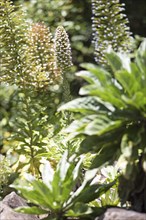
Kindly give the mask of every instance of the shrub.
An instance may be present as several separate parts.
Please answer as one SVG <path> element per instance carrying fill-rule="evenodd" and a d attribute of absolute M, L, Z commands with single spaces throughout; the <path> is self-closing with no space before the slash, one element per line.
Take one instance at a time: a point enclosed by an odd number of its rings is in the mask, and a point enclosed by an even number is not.
<path fill-rule="evenodd" d="M 76 74 L 84 79 L 89 83 L 81 88 L 80 93 L 83 97 L 74 100 L 62 106 L 59 110 L 68 110 L 77 113 L 77 119 L 71 123 L 67 130 L 73 136 L 83 136 L 84 138 L 79 149 L 79 153 L 86 153 L 91 152 L 96 154 L 96 156 L 92 162 L 91 168 L 97 168 L 107 164 L 113 164 L 119 157 L 123 157 L 126 163 L 126 166 L 121 178 L 121 185 L 120 194 L 123 201 L 130 200 L 135 209 L 141 211 L 146 211 L 145 206 L 146 202 L 144 197 L 145 187 L 146 157 L 145 135 L 146 131 L 146 115 L 145 109 L 146 101 L 145 96 L 146 92 L 145 88 L 146 78 L 146 40 L 144 40 L 137 51 L 134 59 L 132 62 L 129 56 L 116 53 L 112 51 L 106 54 L 107 59 L 115 77 L 113 77 L 111 73 L 100 67 L 90 64 L 81 65 L 88 70 L 86 71 L 82 71 Z M 136 201 L 138 198 L 137 191 L 139 189 L 141 194 L 138 204 Z M 137 182 L 141 179 L 138 185 Z"/>
<path fill-rule="evenodd" d="M 53 37 L 48 27 L 40 23 L 29 24 L 25 18 L 25 14 L 20 10 L 16 11 L 16 7 L 8 0 L 6 1 L 2 0 L 0 3 L 0 28 L 1 39 L 0 41 L 2 54 L 1 59 L 0 82 L 6 85 L 14 85 L 17 89 L 17 95 L 13 101 L 13 111 L 17 112 L 17 115 L 15 119 L 13 117 L 12 130 L 14 131 L 13 138 L 13 148 L 20 156 L 25 154 L 25 162 L 21 163 L 22 160 L 19 158 L 15 168 L 17 167 L 17 171 L 25 166 L 32 172 L 39 175 L 38 166 L 39 168 L 39 158 L 36 157 L 40 154 L 47 152 L 48 144 L 47 139 L 53 136 L 54 129 L 59 131 L 62 125 L 59 122 L 60 115 L 55 113 L 60 102 L 65 101 L 64 93 L 68 98 L 70 94 L 67 79 L 64 83 L 65 73 L 72 64 L 71 58 L 70 43 L 66 32 L 63 27 L 59 27 L 56 31 L 55 40 Z M 65 64 L 65 71 L 62 65 L 64 61 L 64 56 L 62 57 L 63 52 L 66 57 Z M 63 41 L 58 38 L 60 29 Z M 48 138 L 48 130 L 50 130 L 50 135 Z M 63 90 L 63 95 L 60 94 Z"/>

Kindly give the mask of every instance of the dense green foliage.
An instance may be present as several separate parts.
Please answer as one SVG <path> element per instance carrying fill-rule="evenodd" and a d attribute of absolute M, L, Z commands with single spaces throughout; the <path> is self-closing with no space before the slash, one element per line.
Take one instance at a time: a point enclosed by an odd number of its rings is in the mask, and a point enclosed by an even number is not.
<path fill-rule="evenodd" d="M 125 161 L 125 167 L 122 179 L 120 180 L 129 185 L 129 187 L 122 187 L 121 191 L 122 195 L 121 195 L 124 202 L 129 199 L 135 207 L 137 198 L 133 199 L 136 192 L 134 188 L 138 180 L 138 174 L 141 173 L 142 177 L 141 181 L 137 187 L 142 191 L 143 195 L 139 200 L 139 209 L 145 211 L 146 206 L 145 195 L 145 183 L 146 161 L 146 147 L 145 145 L 146 141 L 145 137 L 146 129 L 146 100 L 145 98 L 146 90 L 145 86 L 146 82 L 146 40 L 144 40 L 136 53 L 134 61 L 130 61 L 130 57 L 112 52 L 106 54 L 107 59 L 113 71 L 113 75 L 109 72 L 97 66 L 90 64 L 81 65 L 89 71 L 82 71 L 76 74 L 84 79 L 89 83 L 80 89 L 80 95 L 84 95 L 84 97 L 76 99 L 68 103 L 61 107 L 61 111 L 67 109 L 74 112 L 79 113 L 76 120 L 68 127 L 67 131 L 76 136 L 83 135 L 84 139 L 80 146 L 79 153 L 85 153 L 89 152 L 96 153 L 96 156 L 92 162 L 91 168 L 96 168 L 102 166 L 106 163 L 114 164 L 112 163 L 120 157 L 122 157 Z"/>
<path fill-rule="evenodd" d="M 15 7 L 11 1 L 0 0 L 0 45 L 1 49 L 0 92 L 0 130 L 1 153 L 5 155 L 0 157 L 1 168 L 0 172 L 1 182 L 0 193 L 2 197 L 9 192 L 9 185 L 17 177 L 19 178 L 10 186 L 16 188 L 28 201 L 32 203 L 30 208 L 23 207 L 16 210 L 24 213 L 39 214 L 48 214 L 47 219 L 93 219 L 99 215 L 109 206 L 127 206 L 141 212 L 146 212 L 146 145 L 146 108 L 145 88 L 146 80 L 146 42 L 145 38 L 137 50 L 138 40 L 133 47 L 127 20 L 122 12 L 124 9 L 122 4 L 117 0 L 85 1 L 61 0 L 15 1 L 16 4 L 21 2 L 23 7 Z M 74 100 L 70 88 L 70 82 L 74 77 L 72 71 L 79 68 L 85 68 L 75 76 L 84 83 L 79 92 L 80 97 Z M 91 15 L 91 7 L 93 15 L 93 33 L 95 45 L 95 60 L 100 66 L 89 63 L 93 58 L 91 44 L 91 21 L 88 20 Z M 69 39 L 71 39 L 73 58 L 71 54 L 71 48 Z M 77 66 L 84 60 L 89 62 Z M 132 53 L 128 52 L 133 48 Z M 24 7 L 26 12 L 22 12 Z"/>
<path fill-rule="evenodd" d="M 7 185 L 8 183 L 9 175 L 10 175 L 12 171 L 10 167 L 9 168 L 9 163 L 6 158 L 2 155 L 0 155 L 0 194 L 2 193 L 3 189 L 3 185 Z"/>
<path fill-rule="evenodd" d="M 76 190 L 76 185 L 79 178 L 80 170 L 83 161 L 83 157 L 77 159 L 75 155 L 73 155 L 69 159 L 67 151 L 66 151 L 57 167 L 55 173 L 50 165 L 48 161 L 41 167 L 42 180 L 37 180 L 32 176 L 27 176 L 27 183 L 25 183 L 25 187 L 23 187 L 23 183 L 14 186 L 16 189 L 20 190 L 24 197 L 34 204 L 38 206 L 30 207 L 21 207 L 17 209 L 19 211 L 23 213 L 36 214 L 49 214 L 48 220 L 50 219 L 59 220 L 64 219 L 65 216 L 82 218 L 91 219 L 91 216 L 98 213 L 100 214 L 105 209 L 101 208 L 95 208 L 87 204 L 100 196 L 108 190 L 114 183 L 106 184 L 99 184 L 94 181 L 96 170 L 86 172 L 84 179 L 80 186 Z"/>
<path fill-rule="evenodd" d="M 28 170 L 34 173 L 39 173 L 38 169 L 39 167 L 39 159 L 38 155 L 42 153 L 47 153 L 48 149 L 47 139 L 53 135 L 53 127 L 58 127 L 59 130 L 59 114 L 55 116 L 58 104 L 65 98 L 61 95 L 61 91 L 68 89 L 68 84 L 64 80 L 64 72 L 72 65 L 70 44 L 66 33 L 63 27 L 59 27 L 56 31 L 56 34 L 54 39 L 49 29 L 43 24 L 30 24 L 26 22 L 25 17 L 20 11 L 15 11 L 15 8 L 10 1 L 0 1 L 1 18 L 0 23 L 1 31 L 0 29 L 1 37 L 1 49 L 2 53 L 1 60 L 1 72 L 0 79 L 1 83 L 8 83 L 15 86 L 15 94 L 13 100 L 13 111 L 18 112 L 12 119 L 13 138 L 11 138 L 13 142 L 12 144 L 14 152 L 17 152 L 19 156 L 16 167 L 17 167 L 17 171 L 23 167 L 27 167 Z M 63 43 L 58 37 L 59 28 L 62 32 Z M 65 71 L 63 67 L 65 55 L 66 56 L 65 65 Z M 22 154 L 26 159 L 21 159 Z M 67 90 L 66 95 L 70 92 Z"/>

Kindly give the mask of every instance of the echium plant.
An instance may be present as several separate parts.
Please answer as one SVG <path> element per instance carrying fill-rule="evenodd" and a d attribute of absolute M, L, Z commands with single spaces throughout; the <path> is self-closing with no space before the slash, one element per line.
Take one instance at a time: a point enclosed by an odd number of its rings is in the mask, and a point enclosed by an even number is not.
<path fill-rule="evenodd" d="M 72 63 L 71 50 L 68 36 L 65 30 L 62 26 L 60 26 L 56 29 L 55 38 L 55 50 L 56 60 L 56 64 L 57 68 L 62 70 L 63 71 L 67 69 L 72 66 Z"/>
<path fill-rule="evenodd" d="M 130 31 L 128 25 L 128 20 L 123 12 L 124 10 L 124 4 L 122 4 L 117 0 L 92 0 L 92 12 L 93 16 L 92 18 L 93 26 L 92 24 L 93 36 L 93 40 L 95 47 L 95 61 L 99 64 L 103 65 L 107 65 L 107 61 L 105 57 L 105 54 L 108 47 L 111 46 L 116 52 L 120 51 L 121 52 L 129 52 L 131 49 L 131 43 L 132 39 Z"/>
<path fill-rule="evenodd" d="M 50 31 L 46 26 L 42 24 L 36 23 L 37 24 L 32 24 L 28 32 L 28 43 L 26 52 L 29 64 L 31 75 L 32 84 L 33 82 L 37 88 L 38 89 L 39 89 L 48 85 L 49 84 L 55 84 L 55 80 L 54 67 L 55 67 L 54 60 L 54 46 L 53 37 Z"/>
<path fill-rule="evenodd" d="M 38 172 L 36 164 L 40 165 L 36 158 L 37 154 L 44 152 L 43 148 L 46 144 L 44 141 L 48 134 L 49 124 L 55 114 L 56 108 L 60 101 L 60 96 L 59 92 L 63 84 L 62 69 L 58 68 L 55 63 L 59 58 L 55 57 L 60 55 L 55 53 L 55 48 L 54 44 L 56 44 L 48 28 L 43 24 L 34 24 L 30 25 L 25 21 L 23 13 L 19 12 L 16 12 L 12 2 L 8 0 L 6 1 L 2 0 L 0 3 L 0 23 L 1 31 L 0 29 L 1 38 L 0 42 L 1 48 L 1 70 L 0 81 L 3 82 L 16 85 L 18 90 L 18 98 L 16 101 L 16 105 L 17 116 L 16 120 L 13 124 L 16 131 L 14 138 L 16 145 L 16 149 L 19 154 L 23 154 L 28 156 L 25 163 L 30 169 L 34 173 Z M 70 60 L 66 61 L 66 66 L 70 67 Z M 62 49 L 65 48 L 65 42 L 63 41 Z M 67 44 L 69 44 L 69 40 L 67 39 Z M 59 42 L 61 48 L 61 41 L 60 43 Z M 60 58 L 60 63 L 62 62 Z"/>
<path fill-rule="evenodd" d="M 56 29 L 55 38 L 55 59 L 56 69 L 57 69 L 62 72 L 63 82 L 63 97 L 65 102 L 70 101 L 71 99 L 70 92 L 69 83 L 66 77 L 66 72 L 70 66 L 71 67 L 73 64 L 72 65 L 71 49 L 68 36 L 65 30 L 62 26 L 60 26 Z"/>
<path fill-rule="evenodd" d="M 66 109 L 78 113 L 75 121 L 72 122 L 67 131 L 76 137 L 85 137 L 80 146 L 79 153 L 93 153 L 96 155 L 92 162 L 91 168 L 99 168 L 106 164 L 112 164 L 120 158 L 125 162 L 125 167 L 122 171 L 119 190 L 122 203 L 129 201 L 133 209 L 142 212 L 146 212 L 146 134 L 146 64 L 146 38 L 136 52 L 134 60 L 130 60 L 130 54 L 128 55 L 116 53 L 112 51 L 106 54 L 106 57 L 114 74 L 114 80 L 110 71 L 92 64 L 85 64 L 82 66 L 88 70 L 86 71 L 80 71 L 77 75 L 85 79 L 88 83 L 80 89 L 80 93 L 81 97 L 65 104 L 61 109 L 64 110 Z"/>
<path fill-rule="evenodd" d="M 26 42 L 25 34 L 24 34 L 27 30 L 26 22 L 24 20 L 23 12 L 21 11 L 20 10 L 19 14 L 15 12 L 15 7 L 13 6 L 11 1 L 0 0 L 0 30 L 1 40 L 0 38 L 1 57 L 0 82 L 4 81 L 8 83 L 18 84 L 18 82 L 23 81 L 23 77 L 25 66 L 24 54 Z M 25 76 L 26 78 L 26 74 L 25 72 Z"/>

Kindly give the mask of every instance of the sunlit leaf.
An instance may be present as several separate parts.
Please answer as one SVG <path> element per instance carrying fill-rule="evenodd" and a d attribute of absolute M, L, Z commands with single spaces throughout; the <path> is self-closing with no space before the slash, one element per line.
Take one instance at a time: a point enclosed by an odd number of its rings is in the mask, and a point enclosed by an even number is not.
<path fill-rule="evenodd" d="M 64 215 L 67 216 L 76 217 L 83 216 L 81 217 L 88 215 L 92 213 L 92 208 L 90 207 L 86 204 L 80 203 L 76 203 L 74 207 L 72 209 L 68 210 L 66 214 Z"/>
<path fill-rule="evenodd" d="M 21 213 L 30 214 L 38 215 L 45 214 L 46 214 L 50 211 L 48 210 L 44 210 L 38 207 L 33 206 L 31 207 L 19 207 L 14 210 Z"/>
<path fill-rule="evenodd" d="M 49 162 L 50 161 L 46 161 L 44 165 L 41 173 L 42 175 L 42 179 L 45 184 L 51 189 L 51 183 L 53 179 L 54 173 L 54 171 L 51 166 Z"/>

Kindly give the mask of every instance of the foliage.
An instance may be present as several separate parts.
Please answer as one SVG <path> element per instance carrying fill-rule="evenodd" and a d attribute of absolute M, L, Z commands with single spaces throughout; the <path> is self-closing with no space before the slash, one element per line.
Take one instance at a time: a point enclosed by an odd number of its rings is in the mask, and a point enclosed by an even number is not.
<path fill-rule="evenodd" d="M 15 116 L 12 111 L 12 97 L 13 97 L 15 92 L 15 88 L 14 86 L 8 87 L 3 84 L 1 85 L 0 86 L 0 148 L 3 152 L 4 154 L 5 150 L 6 149 L 2 149 L 5 141 L 6 141 L 7 137 L 11 136 L 10 135 L 11 130 L 10 125 L 10 121 L 13 116 Z"/>
<path fill-rule="evenodd" d="M 104 184 L 99 184 L 96 182 L 92 183 L 94 178 L 97 171 L 96 170 L 88 171 L 86 173 L 83 181 L 80 186 L 76 190 L 76 185 L 79 179 L 80 170 L 82 165 L 83 157 L 77 158 L 73 154 L 69 159 L 67 151 L 66 151 L 57 167 L 56 171 L 54 172 L 50 165 L 50 164 L 47 160 L 41 169 L 42 180 L 37 180 L 32 176 L 28 175 L 25 185 L 19 183 L 13 186 L 20 191 L 24 197 L 36 206 L 30 207 L 21 207 L 15 210 L 23 213 L 36 214 L 49 214 L 48 219 L 66 219 L 66 217 L 75 217 L 79 220 L 81 216 L 87 219 L 91 219 L 92 214 L 100 214 L 97 212 L 102 212 L 102 209 L 98 208 L 96 209 L 89 206 L 88 203 L 92 201 L 97 198 L 109 189 L 114 183 Z"/>
<path fill-rule="evenodd" d="M 92 0 L 92 6 L 93 18 L 92 16 L 93 23 L 92 27 L 93 31 L 93 39 L 95 46 L 95 59 L 98 64 L 107 64 L 107 59 L 106 61 L 105 55 L 107 48 L 110 44 L 114 51 L 129 52 L 131 48 L 131 40 L 129 28 L 127 25 L 128 21 L 126 17 L 122 12 L 124 9 L 124 5 L 119 3 L 119 0 L 107 1 L 109 0 L 99 0 L 101 1 Z"/>
<path fill-rule="evenodd" d="M 129 57 L 123 54 L 117 54 L 112 51 L 106 54 L 107 59 L 114 73 L 114 79 L 111 75 L 111 73 L 97 66 L 90 64 L 81 65 L 87 69 L 87 71 L 82 71 L 77 74 L 83 78 L 89 83 L 81 88 L 80 93 L 83 97 L 74 100 L 61 107 L 60 110 L 64 110 L 66 109 L 78 113 L 77 118 L 66 130 L 75 136 L 84 136 L 84 139 L 81 144 L 79 153 L 85 153 L 89 152 L 96 153 L 96 156 L 92 163 L 91 168 L 96 168 L 102 166 L 106 163 L 111 163 L 111 164 L 121 156 L 125 159 L 126 165 L 123 175 L 125 179 L 125 185 L 128 181 L 135 183 L 138 177 L 139 165 L 140 164 L 142 171 L 143 181 L 139 184 L 138 188 L 144 190 L 146 166 L 146 147 L 145 145 L 146 141 L 145 137 L 146 129 L 146 101 L 145 97 L 146 91 L 145 87 L 146 79 L 146 40 L 144 40 L 136 53 L 134 61 L 130 61 Z M 127 186 L 126 189 L 122 188 L 122 195 L 124 195 L 124 201 L 127 200 L 132 188 Z M 144 196 L 140 205 L 139 203 L 139 209 L 145 211 L 145 200 Z"/>
<path fill-rule="evenodd" d="M 81 77 L 87 82 L 80 90 L 81 97 L 66 104 L 59 109 L 63 112 L 57 112 L 58 106 L 72 99 L 68 79 L 71 75 L 69 70 L 72 65 L 71 49 L 69 39 L 64 27 L 69 31 L 73 48 L 82 53 L 90 60 L 88 47 L 91 30 L 86 23 L 81 23 L 83 13 L 89 10 L 89 1 L 40 0 L 36 1 L 20 1 L 26 6 L 27 16 L 20 7 L 14 7 L 10 0 L 0 0 L 0 27 L 1 65 L 0 76 L 1 88 L 9 92 L 9 96 L 5 103 L 2 97 L 6 98 L 2 91 L 0 98 L 2 100 L 0 118 L 0 125 L 3 130 L 1 134 L 2 144 L 6 144 L 2 150 L 10 160 L 14 175 L 8 175 L 12 171 L 8 169 L 6 175 L 0 170 L 2 185 L 8 184 L 20 174 L 19 178 L 13 186 L 20 191 L 25 198 L 31 203 L 32 207 L 20 207 L 19 212 L 35 214 L 48 214 L 47 219 L 92 219 L 103 211 L 106 206 L 116 206 L 120 205 L 118 189 L 122 205 L 129 201 L 132 208 L 142 212 L 146 210 L 145 190 L 146 154 L 145 142 L 146 124 L 146 113 L 145 109 L 146 103 L 145 95 L 146 71 L 146 43 L 145 39 L 136 53 L 128 55 L 115 52 L 127 52 L 131 47 L 131 39 L 127 20 L 122 12 L 124 7 L 118 0 L 108 1 L 104 0 L 100 1 L 92 0 L 93 22 L 96 61 L 106 68 L 87 63 L 82 65 L 86 70 L 79 72 L 76 77 Z M 124 170 L 120 170 L 117 165 L 121 159 L 125 164 Z M 9 164 L 2 158 L 2 168 L 7 169 Z M 60 130 L 72 121 L 66 131 Z M 11 109 L 8 114 L 9 108 L 5 111 L 8 101 Z M 107 53 L 107 46 L 115 50 Z M 103 169 L 103 166 L 115 164 L 116 168 L 109 166 Z M 87 6 L 82 11 L 82 3 Z M 77 119 L 73 120 L 72 111 Z M 86 13 L 85 21 L 90 13 Z M 71 21 L 74 15 L 76 21 Z M 80 60 L 74 59 L 76 64 Z M 12 131 L 14 136 L 9 137 Z M 82 154 L 86 154 L 84 160 Z M 26 171 L 28 173 L 24 181 Z M 72 133 L 69 137 L 67 132 Z M 58 162 L 64 152 L 62 159 Z M 49 23 L 50 28 L 46 27 Z M 87 44 L 86 49 L 83 45 Z M 70 112 L 65 111 L 67 108 Z"/>
<path fill-rule="evenodd" d="M 118 181 L 116 181 L 114 185 L 106 192 L 101 195 L 100 198 L 94 201 L 93 204 L 94 205 L 97 207 L 112 206 L 120 206 L 120 200 L 118 192 Z M 120 175 L 119 169 L 119 165 L 117 163 L 113 166 L 107 166 L 102 168 L 99 172 L 96 177 L 100 183 L 101 184 L 107 184 L 111 182 L 117 180 Z"/>
<path fill-rule="evenodd" d="M 91 36 L 92 32 L 91 25 L 91 5 L 90 0 L 79 1 L 75 0 L 52 0 L 54 1 L 47 0 L 27 1 L 23 0 L 19 0 L 14 4 L 21 4 L 22 6 L 25 10 L 27 14 L 27 19 L 32 22 L 38 23 L 43 22 L 48 26 L 50 27 L 52 32 L 59 26 L 63 26 L 67 31 L 69 35 L 72 47 L 73 59 L 73 63 L 78 67 L 80 62 L 91 60 L 89 61 L 93 61 L 93 57 L 91 56 L 93 52 L 93 48 L 91 46 Z"/>
<path fill-rule="evenodd" d="M 16 11 L 11 1 L 5 1 L 1 0 L 0 5 L 1 17 L 0 22 L 1 32 L 0 30 L 1 38 L 0 42 L 2 51 L 1 62 L 0 82 L 10 85 L 14 85 L 17 89 L 17 95 L 13 101 L 13 111 L 18 113 L 16 117 L 12 122 L 13 131 L 15 131 L 13 138 L 13 148 L 20 156 L 25 155 L 25 163 L 21 163 L 19 157 L 19 161 L 17 164 L 17 172 L 23 166 L 29 167 L 29 171 L 39 175 L 38 167 L 39 169 L 39 160 L 38 155 L 47 151 L 47 146 L 48 144 L 47 139 L 53 136 L 53 130 L 55 129 L 59 131 L 62 125 L 59 122 L 60 114 L 56 114 L 57 107 L 64 98 L 61 94 L 61 91 L 66 89 L 67 82 L 63 81 L 64 73 L 63 75 L 64 69 L 58 65 L 64 62 L 64 55 L 62 58 L 62 53 L 69 55 L 70 47 L 69 39 L 63 27 L 59 27 L 56 32 L 60 29 L 65 37 L 62 42 L 56 42 L 59 41 L 58 36 L 54 39 L 49 29 L 43 24 L 30 24 L 26 22 L 25 15 L 20 10 Z M 70 66 L 72 61 L 68 59 L 65 62 L 66 71 Z M 62 48 L 61 54 L 57 51 L 58 47 Z M 50 130 L 50 136 L 48 136 L 48 130 Z M 71 59 L 71 51 L 70 53 L 70 57 L 67 57 Z"/>
<path fill-rule="evenodd" d="M 11 173 L 11 169 L 10 169 L 8 160 L 2 155 L 0 153 L 0 195 L 2 194 L 3 188 L 6 184 L 7 185 L 10 174 Z"/>

